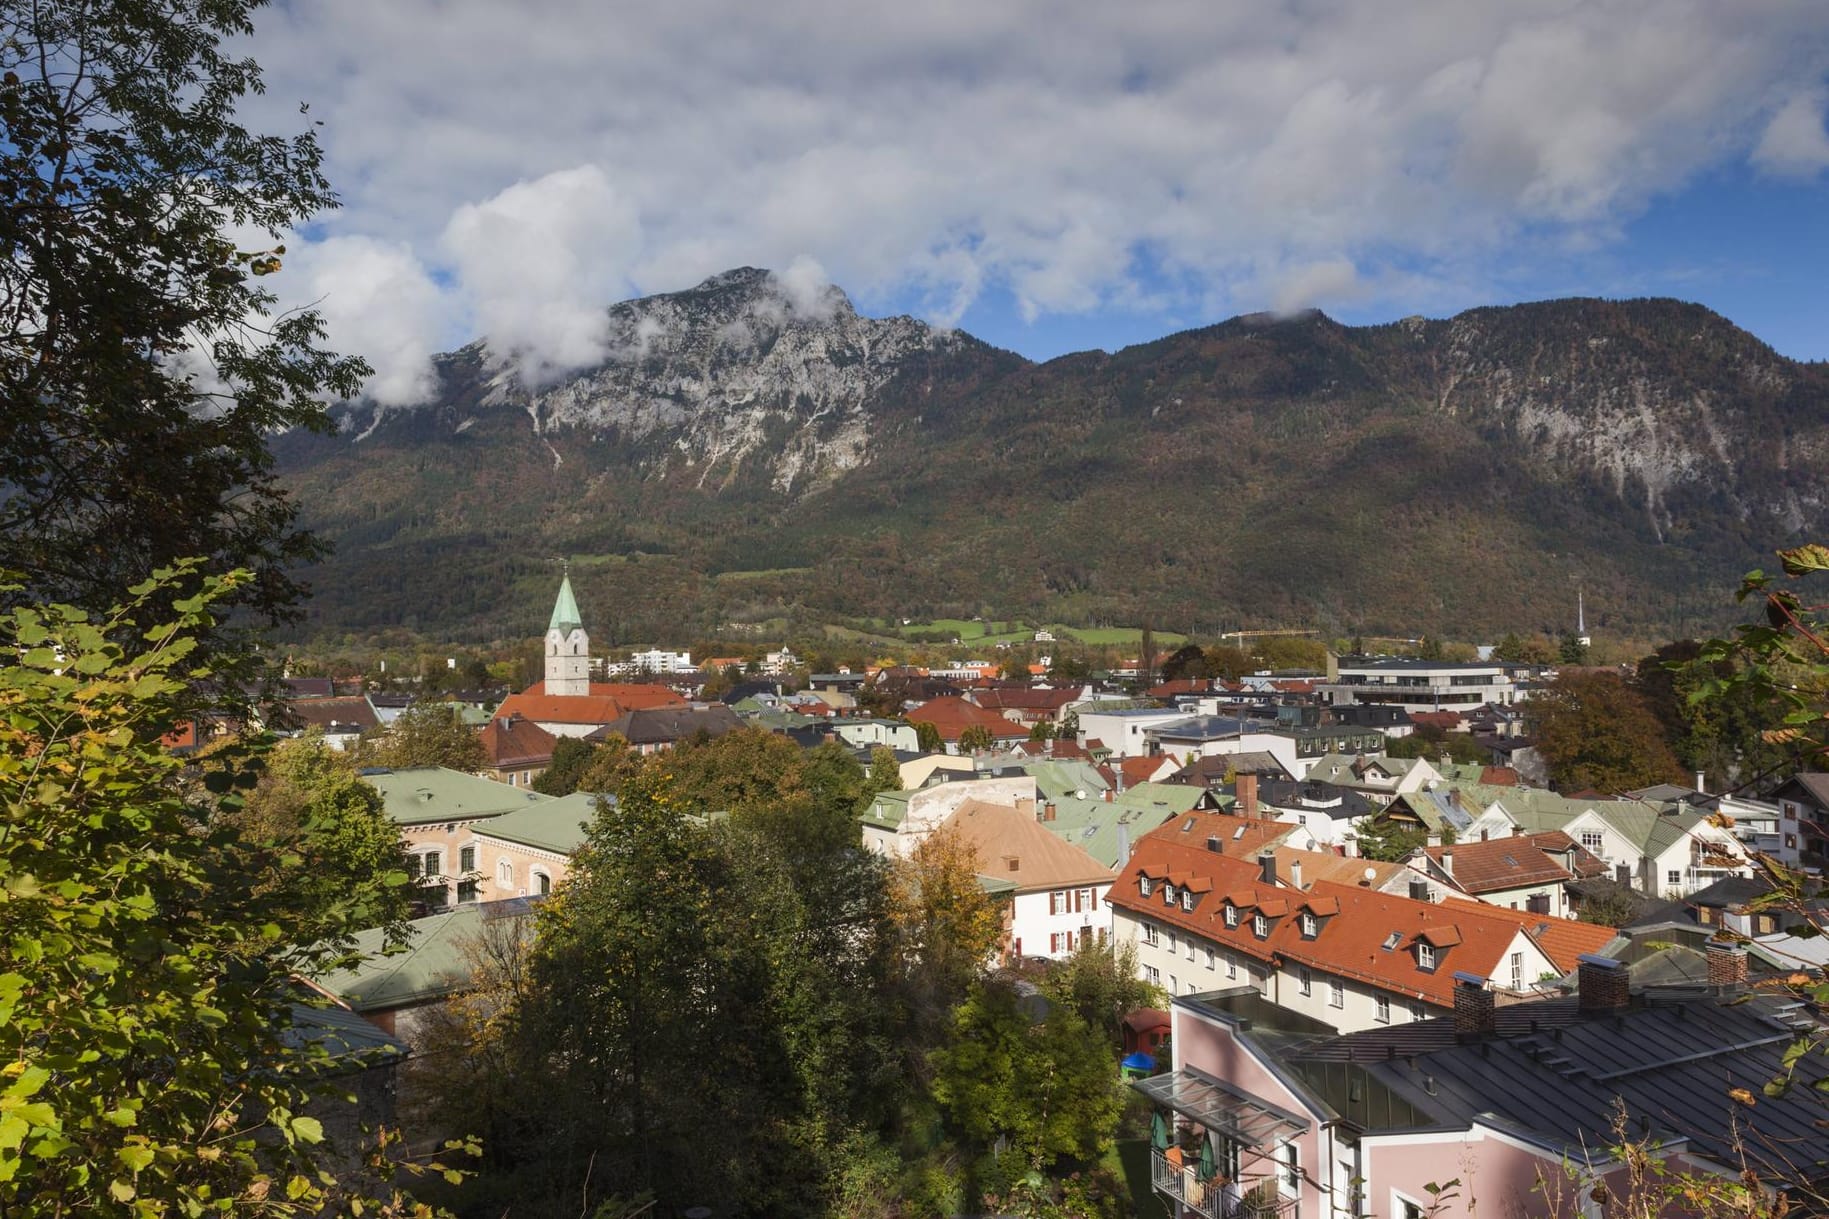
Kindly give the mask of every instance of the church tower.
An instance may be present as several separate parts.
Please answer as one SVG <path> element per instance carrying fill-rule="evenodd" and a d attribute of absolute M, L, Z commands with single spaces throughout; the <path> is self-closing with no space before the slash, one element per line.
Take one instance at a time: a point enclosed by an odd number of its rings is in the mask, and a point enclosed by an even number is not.
<path fill-rule="evenodd" d="M 590 692 L 589 669 L 589 643 L 567 573 L 563 579 L 545 639 L 545 670 L 544 691 L 545 695 L 588 696 Z"/>

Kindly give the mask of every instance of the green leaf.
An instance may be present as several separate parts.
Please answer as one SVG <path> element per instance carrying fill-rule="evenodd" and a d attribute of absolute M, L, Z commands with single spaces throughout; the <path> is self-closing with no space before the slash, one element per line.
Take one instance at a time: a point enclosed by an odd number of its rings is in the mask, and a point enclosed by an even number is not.
<path fill-rule="evenodd" d="M 291 1126 L 296 1135 L 306 1143 L 315 1144 L 323 1140 L 322 1124 L 318 1119 L 306 1116 L 293 1118 Z"/>
<path fill-rule="evenodd" d="M 136 1143 L 119 1148 L 116 1153 L 117 1158 L 132 1171 L 137 1173 L 152 1164 L 156 1154 L 149 1148 Z"/>
<path fill-rule="evenodd" d="M 1778 552 L 1786 574 L 1792 576 L 1801 576 L 1811 572 L 1829 570 L 1829 548 L 1817 543 L 1809 543 L 1799 547 Z"/>
<path fill-rule="evenodd" d="M 117 1201 L 125 1203 L 132 1200 L 138 1194 L 135 1186 L 129 1182 L 117 1179 L 112 1182 L 109 1187 L 109 1193 Z"/>

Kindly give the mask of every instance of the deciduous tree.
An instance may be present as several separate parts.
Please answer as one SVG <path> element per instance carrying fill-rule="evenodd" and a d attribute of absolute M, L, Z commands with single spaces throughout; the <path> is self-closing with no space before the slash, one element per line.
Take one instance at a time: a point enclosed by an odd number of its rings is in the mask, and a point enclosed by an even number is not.
<path fill-rule="evenodd" d="M 478 772 L 486 763 L 486 755 L 478 733 L 464 722 L 456 704 L 428 702 L 415 704 L 402 713 L 382 736 L 364 741 L 359 755 L 364 764 L 395 768 L 442 767 L 466 773 Z"/>
<path fill-rule="evenodd" d="M 1683 779 L 1682 770 L 1664 738 L 1662 728 L 1641 695 L 1613 672 L 1567 672 L 1530 700 L 1527 709 L 1534 734 L 1554 784 L 1563 791 L 1594 790 L 1610 794 Z"/>

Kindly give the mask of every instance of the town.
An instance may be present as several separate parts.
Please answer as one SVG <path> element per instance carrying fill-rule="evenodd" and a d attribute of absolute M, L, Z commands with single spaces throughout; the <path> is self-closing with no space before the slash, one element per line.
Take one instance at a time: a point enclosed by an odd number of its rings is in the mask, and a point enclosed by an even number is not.
<path fill-rule="evenodd" d="M 1829 964 L 1817 903 L 1788 900 L 1782 877 L 1820 878 L 1829 836 L 1829 773 L 1767 774 L 1755 795 L 1695 777 L 1626 791 L 1552 790 L 1533 715 L 1564 675 L 1550 663 L 1327 654 L 1321 671 L 1161 678 L 1160 668 L 1059 679 L 1071 666 L 1034 663 L 1023 680 L 995 659 L 810 674 L 783 648 L 731 683 L 722 657 L 700 670 L 686 653 L 648 649 L 611 663 L 593 653 L 586 611 L 562 578 L 543 640 L 544 678 L 506 696 L 370 694 L 330 678 L 291 678 L 274 718 L 301 747 L 397 764 L 361 764 L 410 860 L 418 912 L 402 950 L 384 953 L 380 928 L 364 941 L 374 956 L 316 982 L 399 1054 L 438 1062 L 453 1028 L 445 1009 L 477 989 L 483 929 L 517 925 L 564 887 L 601 807 L 615 807 L 615 770 L 592 762 L 714 749 L 752 734 L 850 754 L 873 781 L 855 811 L 857 842 L 891 861 L 959 852 L 997 913 L 994 945 L 978 966 L 1026 988 L 1078 954 L 1110 953 L 1145 984 L 1111 1053 L 1154 1112 L 1146 1186 L 1181 1215 L 1410 1216 L 1447 1213 L 1440 1183 L 1453 1176 L 1490 1198 L 1561 1189 L 1586 1214 L 1601 1191 L 1628 1191 L 1619 1124 L 1687 1173 L 1757 1176 L 1770 1190 L 1824 1171 L 1815 1084 L 1829 1072 L 1790 1049 L 1820 1028 L 1795 986 Z M 470 761 L 429 766 L 389 745 L 403 729 L 429 734 Z M 1791 1070 L 1797 1085 L 1776 1094 L 1765 1085 Z"/>

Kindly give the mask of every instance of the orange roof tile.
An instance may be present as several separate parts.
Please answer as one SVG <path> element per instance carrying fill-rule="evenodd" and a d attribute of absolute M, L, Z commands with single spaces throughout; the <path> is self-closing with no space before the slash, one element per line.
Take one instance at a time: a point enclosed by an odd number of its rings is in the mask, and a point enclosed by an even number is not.
<path fill-rule="evenodd" d="M 499 769 L 521 766 L 542 766 L 550 763 L 556 738 L 533 721 L 512 714 L 507 717 L 494 718 L 480 730 L 479 734 L 489 766 Z"/>
<path fill-rule="evenodd" d="M 926 701 L 906 713 L 909 723 L 931 723 L 943 740 L 956 742 L 967 728 L 980 725 L 989 731 L 994 740 L 1026 739 L 1030 733 L 1028 728 L 957 696 L 947 696 Z"/>
<path fill-rule="evenodd" d="M 1110 882 L 1114 873 L 1082 849 L 1041 826 L 1034 817 L 1011 806 L 967 798 L 943 825 L 957 834 L 961 842 L 978 854 L 978 873 L 1015 883 L 1019 892 Z"/>
<path fill-rule="evenodd" d="M 682 707 L 688 704 L 676 691 L 662 685 L 623 683 L 590 683 L 590 695 L 547 695 L 541 681 L 519 694 L 510 695 L 496 711 L 495 718 L 506 718 L 515 714 L 536 722 L 600 725 L 610 723 L 632 710 L 660 707 Z"/>

